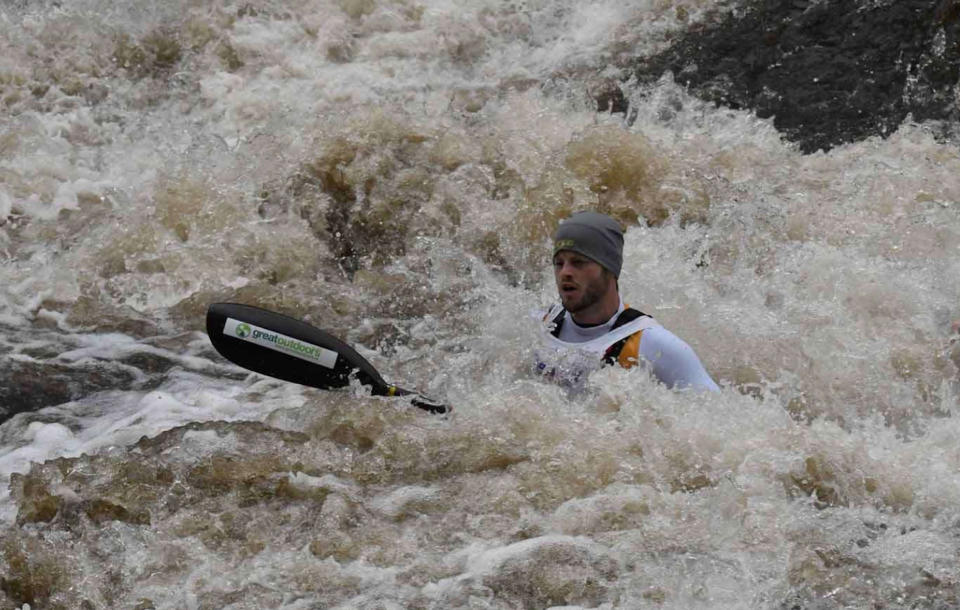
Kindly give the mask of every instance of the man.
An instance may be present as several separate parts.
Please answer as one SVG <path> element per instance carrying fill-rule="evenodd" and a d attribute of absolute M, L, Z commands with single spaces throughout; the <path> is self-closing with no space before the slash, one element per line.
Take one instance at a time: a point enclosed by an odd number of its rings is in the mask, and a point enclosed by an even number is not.
<path fill-rule="evenodd" d="M 648 367 L 654 376 L 669 387 L 720 391 L 693 350 L 682 340 L 661 326 L 651 317 L 625 305 L 619 295 L 618 279 L 622 264 L 623 234 L 619 224 L 607 215 L 587 211 L 574 214 L 559 225 L 554 238 L 554 272 L 561 303 L 551 308 L 543 318 L 549 325 L 545 343 L 554 349 L 551 355 L 538 354 L 538 369 L 545 375 L 557 378 L 564 385 L 579 386 L 589 372 L 605 363 L 629 368 L 638 364 Z M 571 357 L 564 352 L 575 352 L 578 356 Z"/>

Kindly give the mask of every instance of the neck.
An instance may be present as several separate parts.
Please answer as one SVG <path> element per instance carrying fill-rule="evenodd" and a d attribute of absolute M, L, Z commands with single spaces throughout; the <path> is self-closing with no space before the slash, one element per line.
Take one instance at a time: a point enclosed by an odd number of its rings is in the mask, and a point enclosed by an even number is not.
<path fill-rule="evenodd" d="M 580 326 L 593 326 L 605 323 L 616 314 L 620 307 L 621 302 L 617 290 L 610 290 L 601 300 L 587 308 L 571 314 L 573 321 Z"/>

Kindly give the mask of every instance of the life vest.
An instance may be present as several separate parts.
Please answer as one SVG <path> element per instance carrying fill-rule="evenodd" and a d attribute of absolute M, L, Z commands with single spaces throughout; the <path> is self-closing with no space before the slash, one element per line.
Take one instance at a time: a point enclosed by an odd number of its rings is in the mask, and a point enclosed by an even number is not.
<path fill-rule="evenodd" d="M 537 369 L 542 374 L 555 379 L 565 386 L 578 386 L 582 384 L 587 374 L 605 365 L 619 364 L 622 368 L 629 368 L 640 363 L 639 348 L 642 333 L 645 329 L 660 326 L 652 317 L 637 310 L 627 307 L 620 313 L 609 331 L 597 338 L 584 342 L 566 342 L 558 338 L 566 313 L 562 306 L 556 304 L 543 316 L 542 321 L 552 320 L 553 328 L 544 334 L 544 344 L 551 352 L 537 351 Z"/>

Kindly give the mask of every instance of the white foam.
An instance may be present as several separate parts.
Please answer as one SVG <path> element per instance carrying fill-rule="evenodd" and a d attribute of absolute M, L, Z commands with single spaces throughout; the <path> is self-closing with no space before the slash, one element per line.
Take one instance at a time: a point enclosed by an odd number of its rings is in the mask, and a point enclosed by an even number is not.
<path fill-rule="evenodd" d="M 389 517 L 395 519 L 405 514 L 412 509 L 415 510 L 417 505 L 427 502 L 436 501 L 439 492 L 436 488 L 413 486 L 404 486 L 388 493 L 374 498 L 371 502 L 371 506 L 376 510 Z"/>
<path fill-rule="evenodd" d="M 328 415 L 341 432 L 369 424 L 378 430 L 373 450 L 350 457 L 368 479 L 372 463 L 399 479 L 380 486 L 352 479 L 352 471 L 287 474 L 291 486 L 328 493 L 325 508 L 370 526 L 339 561 L 289 547 L 290 537 L 267 507 L 243 507 L 282 543 L 226 560 L 194 537 L 159 543 L 186 549 L 180 588 L 139 580 L 130 593 L 164 607 L 199 607 L 211 589 L 283 592 L 282 608 L 324 607 L 314 584 L 335 573 L 362 591 L 339 607 L 442 604 L 487 604 L 484 580 L 554 544 L 619 563 L 622 606 L 721 607 L 789 597 L 800 573 L 815 589 L 832 580 L 813 549 L 826 549 L 873 572 L 879 604 L 901 576 L 925 570 L 946 584 L 956 582 L 954 526 L 960 494 L 957 385 L 949 326 L 960 314 L 960 265 L 956 202 L 960 202 L 960 154 L 920 125 L 906 123 L 894 134 L 803 157 L 763 118 L 697 101 L 669 78 L 649 88 L 623 84 L 634 121 L 594 112 L 593 79 L 623 76 L 609 58 L 633 48 L 639 54 L 666 44 L 667 34 L 731 3 L 691 2 L 304 2 L 289 10 L 273 4 L 205 10 L 188 1 L 156 3 L 81 0 L 55 9 L 41 3 L 0 11 L 1 81 L 22 93 L 0 134 L 0 319 L 11 331 L 0 344 L 9 363 L 42 363 L 56 347 L 52 365 L 121 365 L 141 383 L 152 374 L 135 367 L 139 355 L 173 365 L 147 390 L 112 390 L 12 418 L 0 427 L 0 519 L 10 525 L 16 516 L 6 482 L 35 462 L 96 452 L 122 453 L 141 438 L 197 421 L 260 421 L 310 436 L 305 461 L 337 455 L 341 441 L 312 438 Z M 529 374 L 538 330 L 525 313 L 557 296 L 547 263 L 550 224 L 568 210 L 604 204 L 625 215 L 653 201 L 688 209 L 706 201 L 701 220 L 632 227 L 626 233 L 622 294 L 690 344 L 725 389 L 714 396 L 670 392 L 639 370 L 601 369 L 578 398 Z M 161 347 L 170 331 L 201 326 L 198 302 L 238 293 L 333 319 L 388 376 L 455 405 L 453 419 L 391 419 L 405 403 L 351 392 L 323 393 L 253 376 L 213 358 L 203 333 L 179 347 Z M 150 32 L 173 26 L 185 45 L 175 71 L 135 76 L 104 64 L 115 50 L 99 23 L 139 44 Z M 624 176 L 652 167 L 637 193 L 619 198 L 570 168 L 571 145 L 598 133 L 595 173 L 620 160 Z M 361 261 L 370 283 L 337 267 L 325 224 L 342 212 L 369 231 L 378 253 Z M 236 435 L 192 430 L 165 458 L 191 460 L 246 450 Z M 435 454 L 465 472 L 389 470 L 398 454 L 437 451 L 416 443 L 440 429 L 457 455 Z M 82 331 L 127 313 L 155 322 L 159 338 Z M 346 188 L 334 195 L 312 192 L 323 180 L 310 173 L 336 143 Z M 130 572 L 152 566 L 151 526 L 127 536 L 103 529 L 131 549 Z M 462 519 L 447 508 L 472 497 L 494 506 Z M 221 43 L 230 45 L 244 65 L 224 65 Z M 649 152 L 624 159 L 612 139 Z M 215 38 L 196 49 L 189 42 L 208 29 Z M 98 85 L 109 92 L 100 102 L 87 99 Z M 55 493 L 74 502 L 80 492 L 61 488 Z M 93 578 L 70 584 L 98 590 Z"/>

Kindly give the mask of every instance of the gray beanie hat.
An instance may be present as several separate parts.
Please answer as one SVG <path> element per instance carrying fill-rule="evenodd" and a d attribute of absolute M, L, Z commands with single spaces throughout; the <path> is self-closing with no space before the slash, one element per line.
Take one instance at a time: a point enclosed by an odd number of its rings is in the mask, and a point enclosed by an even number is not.
<path fill-rule="evenodd" d="M 623 233 L 618 222 L 606 215 L 590 211 L 583 211 L 574 214 L 561 222 L 554 236 L 554 254 L 562 250 L 570 250 L 588 257 L 619 277 L 622 265 Z"/>

